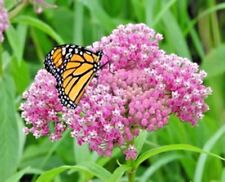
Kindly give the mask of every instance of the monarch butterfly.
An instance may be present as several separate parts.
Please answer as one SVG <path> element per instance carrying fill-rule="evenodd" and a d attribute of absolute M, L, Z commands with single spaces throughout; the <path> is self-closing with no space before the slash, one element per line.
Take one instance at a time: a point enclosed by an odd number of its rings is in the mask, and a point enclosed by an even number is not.
<path fill-rule="evenodd" d="M 84 92 L 85 87 L 88 85 L 91 80 L 104 65 L 100 65 L 100 61 L 103 53 L 102 51 L 93 52 L 83 47 L 77 45 L 67 44 L 65 45 L 61 45 L 54 48 L 48 53 L 46 57 L 44 62 L 46 70 L 52 74 L 56 79 L 57 83 L 56 87 L 58 91 L 60 100 L 63 105 L 68 107 L 74 109 L 76 108 Z"/>

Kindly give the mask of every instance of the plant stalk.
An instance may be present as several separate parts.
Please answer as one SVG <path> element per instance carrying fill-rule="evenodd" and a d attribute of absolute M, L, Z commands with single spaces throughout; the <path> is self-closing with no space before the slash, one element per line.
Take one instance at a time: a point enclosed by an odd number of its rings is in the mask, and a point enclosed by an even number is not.
<path fill-rule="evenodd" d="M 131 164 L 128 164 L 132 167 L 131 168 L 127 173 L 128 177 L 128 182 L 135 182 L 136 172 L 135 162 L 134 164 L 135 161 L 134 160 L 130 160 L 129 163 Z"/>
<path fill-rule="evenodd" d="M 132 168 L 131 170 L 127 172 L 128 174 L 128 182 L 135 182 L 136 171 L 137 170 Z"/>

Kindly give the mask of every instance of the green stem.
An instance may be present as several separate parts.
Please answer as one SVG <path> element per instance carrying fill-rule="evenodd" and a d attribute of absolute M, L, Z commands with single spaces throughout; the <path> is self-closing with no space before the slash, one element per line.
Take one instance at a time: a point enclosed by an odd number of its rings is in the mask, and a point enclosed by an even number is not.
<path fill-rule="evenodd" d="M 133 160 L 128 161 L 130 162 L 131 169 L 127 172 L 128 178 L 128 182 L 135 182 L 136 170 L 135 165 Z"/>
<path fill-rule="evenodd" d="M 17 16 L 28 4 L 29 3 L 28 0 L 22 0 L 13 10 L 9 12 L 9 18 L 10 20 Z"/>

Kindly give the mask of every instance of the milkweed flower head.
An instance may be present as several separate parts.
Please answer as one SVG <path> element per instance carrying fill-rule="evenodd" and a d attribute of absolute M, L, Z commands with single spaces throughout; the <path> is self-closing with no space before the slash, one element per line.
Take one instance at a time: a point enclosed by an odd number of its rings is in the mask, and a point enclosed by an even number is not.
<path fill-rule="evenodd" d="M 168 123 L 169 116 L 173 113 L 182 120 L 188 122 L 194 125 L 202 118 L 208 107 L 204 100 L 211 92 L 211 88 L 203 86 L 203 80 L 206 76 L 205 72 L 200 70 L 197 64 L 190 62 L 188 59 L 180 57 L 174 54 L 167 54 L 159 48 L 158 43 L 163 39 L 162 35 L 157 33 L 143 24 L 129 24 L 127 25 L 121 25 L 117 28 L 108 36 L 103 38 L 99 41 L 94 43 L 90 49 L 96 50 L 103 50 L 104 54 L 101 61 L 103 63 L 110 62 L 109 67 L 106 66 L 100 71 L 98 80 L 94 79 L 86 89 L 78 106 L 75 110 L 62 107 L 59 101 L 55 87 L 54 77 L 44 70 L 39 71 L 38 76 L 45 75 L 45 80 L 52 80 L 51 86 L 44 82 L 45 86 L 36 86 L 34 90 L 49 89 L 54 93 L 54 99 L 50 102 L 51 98 L 44 98 L 40 93 L 32 97 L 33 92 L 28 90 L 26 97 L 27 101 L 22 106 L 23 116 L 32 127 L 26 129 L 33 133 L 33 130 L 43 131 L 36 122 L 42 117 L 42 124 L 46 127 L 44 134 L 49 134 L 49 130 L 48 126 L 50 122 L 59 123 L 71 129 L 71 136 L 76 138 L 79 144 L 88 143 L 91 149 L 102 155 L 110 156 L 114 147 L 120 147 L 123 151 L 127 160 L 137 158 L 137 151 L 134 144 L 134 140 L 139 134 L 141 130 L 153 131 L 163 127 Z M 48 111 L 52 110 L 56 113 L 60 113 L 53 118 L 49 119 Z M 37 100 L 43 100 L 44 104 L 41 108 L 37 108 Z M 37 115 L 28 104 L 33 104 L 38 111 Z M 36 78 L 34 83 L 30 89 L 36 85 L 40 84 L 40 80 Z M 42 108 L 44 108 L 46 114 L 42 116 Z M 55 139 L 59 139 L 65 127 L 59 133 L 61 134 Z M 49 108 L 48 102 L 53 104 Z M 57 117 L 61 114 L 61 118 Z"/>
<path fill-rule="evenodd" d="M 28 90 L 24 92 L 23 97 L 27 102 L 22 103 L 20 107 L 22 111 L 22 118 L 24 118 L 26 122 L 27 127 L 23 129 L 26 134 L 31 133 L 37 138 L 41 136 L 49 135 L 51 140 L 56 140 L 60 138 L 62 134 L 65 130 L 65 124 L 60 120 L 59 115 L 63 111 L 63 107 L 59 101 L 58 94 L 56 88 L 56 81 L 52 75 L 42 68 L 37 74 L 34 81 Z"/>
<path fill-rule="evenodd" d="M 8 28 L 9 24 L 8 14 L 6 8 L 5 10 L 3 0 L 0 0 L 0 43 L 3 42 L 4 38 L 3 36 L 3 32 Z"/>

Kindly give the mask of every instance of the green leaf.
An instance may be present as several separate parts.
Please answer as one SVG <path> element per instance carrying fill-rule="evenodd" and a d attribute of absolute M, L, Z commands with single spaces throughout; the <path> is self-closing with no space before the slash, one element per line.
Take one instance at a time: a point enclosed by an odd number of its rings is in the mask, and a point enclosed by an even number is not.
<path fill-rule="evenodd" d="M 20 43 L 21 45 L 19 35 L 17 33 L 15 28 L 11 25 L 10 25 L 6 32 L 6 35 L 11 47 L 13 51 L 13 53 L 16 57 L 16 58 L 19 63 L 21 59 L 22 61 L 22 52 L 20 48 Z"/>
<path fill-rule="evenodd" d="M 10 9 L 18 3 L 18 1 L 16 0 L 4 0 L 4 3 L 5 7 L 9 10 Z"/>
<path fill-rule="evenodd" d="M 1 87 L 0 96 L 1 103 L 0 106 L 0 147 L 0 165 L 0 181 L 4 181 L 5 180 L 14 173 L 16 169 L 18 164 L 20 151 L 19 150 L 20 141 L 18 131 L 18 126 L 16 118 L 15 101 L 14 103 L 15 97 L 14 98 L 15 91 L 14 86 L 12 81 L 9 75 L 4 75 L 4 76 L 0 78 L 0 89 Z"/>
<path fill-rule="evenodd" d="M 220 179 L 221 182 L 225 181 L 225 168 L 223 168 L 223 171 L 221 175 L 221 181 Z"/>
<path fill-rule="evenodd" d="M 113 173 L 111 179 L 107 181 L 112 182 L 120 182 L 121 180 L 120 179 L 126 171 L 128 171 L 131 167 L 126 165 L 122 165 L 117 168 L 116 169 Z"/>
<path fill-rule="evenodd" d="M 75 12 L 74 12 L 72 8 L 70 10 L 64 7 L 59 6 L 59 7 L 54 10 L 54 12 L 52 12 L 50 19 L 50 25 L 52 25 L 52 28 L 62 37 L 64 41 L 70 43 L 74 42 L 77 44 L 79 44 L 79 42 L 74 41 L 73 38 L 73 34 L 75 33 L 74 28 L 73 21 L 78 23 L 80 20 L 81 22 L 80 17 L 76 17 L 73 16 Z M 66 27 L 65 28 L 61 28 L 63 27 L 58 25 L 66 25 Z M 79 1 L 74 1 L 74 5 L 75 4 Z M 77 28 L 81 28 L 83 32 L 82 26 Z M 80 34 L 80 35 L 82 39 L 82 34 Z M 74 19 L 75 18 L 75 21 Z"/>
<path fill-rule="evenodd" d="M 90 11 L 91 12 L 93 17 L 95 17 L 95 18 L 98 23 L 98 25 L 101 25 L 107 32 L 111 32 L 113 28 L 117 27 L 115 22 L 104 10 L 101 6 L 99 2 L 96 0 L 88 1 L 90 0 L 80 0 L 80 2 L 84 4 Z"/>
<path fill-rule="evenodd" d="M 202 68 L 203 69 L 208 73 L 208 77 L 211 77 L 216 76 L 225 72 L 225 63 L 224 58 L 225 48 L 225 44 L 222 45 L 214 49 L 207 55 L 203 61 Z"/>
<path fill-rule="evenodd" d="M 40 164 L 40 167 L 43 168 L 51 157 L 54 151 L 55 152 L 56 150 L 60 145 L 63 140 L 65 140 L 66 136 L 68 136 L 69 130 L 67 130 L 63 135 L 63 137 L 61 138 L 62 139 L 56 142 L 49 148 L 48 152 L 45 156 L 43 160 Z"/>
<path fill-rule="evenodd" d="M 74 154 L 76 163 L 78 163 L 78 164 L 86 161 L 90 161 L 91 159 L 91 153 L 89 149 L 87 144 L 81 145 L 81 146 L 77 144 L 77 142 L 78 141 L 74 140 Z M 83 155 L 80 155 L 81 154 Z"/>
<path fill-rule="evenodd" d="M 210 14 L 211 14 L 219 10 L 221 10 L 225 9 L 225 3 L 219 3 L 219 4 L 209 8 L 199 14 L 196 18 L 191 21 L 191 23 L 189 23 L 187 29 L 183 32 L 185 32 L 184 34 L 186 35 L 194 26 L 197 22 L 198 24 L 198 21 L 207 16 Z"/>
<path fill-rule="evenodd" d="M 13 55 L 15 55 L 16 59 L 16 60 L 19 64 L 21 63 L 24 50 L 25 42 L 27 31 L 27 26 L 22 25 L 18 25 L 17 29 L 15 29 L 11 24 L 10 26 L 6 32 L 7 38 L 11 47 L 13 51 Z"/>
<path fill-rule="evenodd" d="M 191 58 L 190 53 L 188 49 L 188 47 L 183 35 L 180 27 L 179 26 L 177 21 L 173 15 L 168 9 L 164 14 L 162 18 L 165 28 L 166 31 L 165 32 L 166 38 L 169 43 L 169 46 L 174 49 L 179 56 L 183 56 L 189 58 Z"/>
<path fill-rule="evenodd" d="M 141 0 L 131 0 L 132 5 L 134 10 L 133 12 L 136 16 L 139 21 L 144 21 L 144 6 L 142 2 L 139 1 Z"/>
<path fill-rule="evenodd" d="M 155 162 L 146 170 L 142 176 L 141 176 L 139 181 L 148 181 L 149 178 L 162 167 L 166 165 L 166 164 L 178 159 L 179 159 L 183 156 L 177 154 L 173 154 L 171 155 L 167 155 L 161 158 Z"/>
<path fill-rule="evenodd" d="M 47 34 L 51 37 L 59 44 L 63 44 L 64 42 L 64 41 L 50 26 L 44 22 L 36 18 L 24 15 L 22 15 L 18 17 L 13 20 L 13 22 L 19 23 L 35 27 L 39 29 Z"/>
<path fill-rule="evenodd" d="M 200 153 L 204 153 L 217 158 L 223 160 L 225 160 L 225 158 L 222 157 L 216 154 L 208 152 L 197 147 L 191 145 L 185 144 L 170 144 L 172 145 L 167 145 L 147 151 L 138 157 L 138 158 L 135 162 L 136 168 L 143 162 L 149 158 L 153 156 L 158 155 L 158 154 L 170 151 L 174 151 L 181 150 L 190 151 Z"/>
<path fill-rule="evenodd" d="M 202 180 L 203 172 L 207 157 L 207 155 L 205 154 L 201 154 L 198 159 L 196 168 L 194 177 L 194 181 L 197 182 L 201 182 Z M 211 151 L 212 150 L 214 146 L 222 136 L 223 134 L 224 136 L 225 130 L 225 124 L 223 127 L 219 128 L 217 132 L 207 141 L 203 148 L 203 150 L 207 151 Z"/>
<path fill-rule="evenodd" d="M 26 41 L 27 33 L 28 26 L 26 25 L 19 24 L 18 26 L 17 24 L 17 32 L 20 43 L 19 47 L 21 52 L 21 56 L 23 56 L 23 54 L 25 46 Z M 19 60 L 22 61 L 22 59 Z"/>
<path fill-rule="evenodd" d="M 20 160 L 18 161 L 21 161 L 23 154 L 25 144 L 26 138 L 26 136 L 23 131 L 24 126 L 24 122 L 21 118 L 21 116 L 17 113 L 16 112 L 16 116 L 18 127 L 18 134 L 19 134 L 18 138 L 19 142 L 18 141 L 19 145 L 19 146 L 17 150 L 18 150 L 18 157 Z"/>
<path fill-rule="evenodd" d="M 96 164 L 91 162 L 87 162 L 87 163 L 80 164 L 75 166 L 63 166 L 52 169 L 43 173 L 37 180 L 37 182 L 46 182 L 51 181 L 54 177 L 67 170 L 80 171 L 87 172 L 97 177 L 103 181 L 109 181 L 107 180 L 111 178 L 111 173 L 102 167 Z"/>
<path fill-rule="evenodd" d="M 140 132 L 139 136 L 135 139 L 135 145 L 137 149 L 137 150 L 138 155 L 141 151 L 143 146 L 146 141 L 146 136 L 147 138 L 148 132 L 146 131 L 140 131 Z"/>
<path fill-rule="evenodd" d="M 31 80 L 30 75 L 29 68 L 26 62 L 22 60 L 20 63 L 14 61 L 16 60 L 12 58 L 12 61 L 10 63 L 10 70 L 12 75 L 15 82 L 17 92 L 20 94 L 26 89 L 29 84 Z M 21 74 L 22 73 L 24 74 Z"/>
<path fill-rule="evenodd" d="M 30 167 L 28 167 L 24 169 L 17 172 L 9 178 L 5 181 L 7 182 L 18 182 L 23 176 L 25 174 L 30 170 Z"/>
<path fill-rule="evenodd" d="M 79 1 L 75 1 L 74 6 L 74 10 L 73 23 L 74 21 L 73 25 L 74 29 L 73 37 L 73 41 L 77 43 L 78 44 L 82 45 L 83 43 L 83 24 L 84 12 L 84 8 L 83 4 Z"/>
<path fill-rule="evenodd" d="M 144 0 L 145 6 L 145 20 L 146 24 L 150 27 L 152 27 L 152 24 L 154 19 L 154 15 L 156 8 L 157 1 L 148 0 Z"/>
<path fill-rule="evenodd" d="M 159 22 L 164 15 L 170 8 L 177 0 L 170 0 L 167 4 L 166 2 L 166 6 L 165 4 L 157 15 L 152 24 L 153 27 Z"/>

